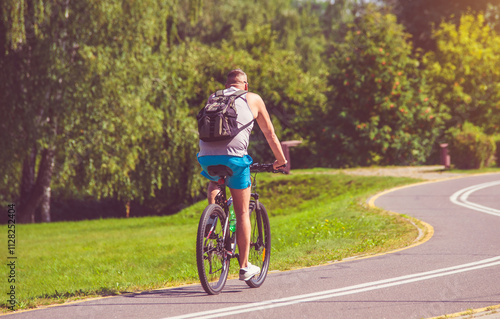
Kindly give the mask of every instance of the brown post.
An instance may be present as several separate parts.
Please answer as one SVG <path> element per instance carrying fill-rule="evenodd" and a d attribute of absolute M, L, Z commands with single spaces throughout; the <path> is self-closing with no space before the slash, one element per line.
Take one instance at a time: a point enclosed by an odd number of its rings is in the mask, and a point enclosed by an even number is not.
<path fill-rule="evenodd" d="M 291 160 L 290 155 L 289 148 L 292 147 L 296 146 L 302 143 L 302 141 L 294 140 L 290 141 L 285 141 L 281 142 L 281 147 L 282 145 L 283 152 L 288 163 L 286 168 L 285 169 L 285 173 L 288 174 L 290 173 L 291 167 Z"/>
<path fill-rule="evenodd" d="M 441 145 L 440 143 L 441 151 L 441 164 L 444 165 L 445 169 L 450 169 L 451 164 L 451 160 L 448 148 L 448 143 L 442 143 Z"/>

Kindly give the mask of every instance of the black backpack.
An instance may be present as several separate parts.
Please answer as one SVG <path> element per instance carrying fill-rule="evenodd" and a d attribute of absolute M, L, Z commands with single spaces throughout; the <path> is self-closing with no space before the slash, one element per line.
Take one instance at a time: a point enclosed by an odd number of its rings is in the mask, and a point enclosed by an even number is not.
<path fill-rule="evenodd" d="M 232 138 L 238 133 L 237 120 L 236 122 L 237 112 L 235 105 L 235 99 L 248 92 L 241 90 L 239 90 L 230 95 L 224 95 L 222 90 L 218 90 L 208 101 L 204 108 L 201 109 L 197 116 L 198 124 L 199 138 L 206 142 L 210 142 L 224 140 Z"/>

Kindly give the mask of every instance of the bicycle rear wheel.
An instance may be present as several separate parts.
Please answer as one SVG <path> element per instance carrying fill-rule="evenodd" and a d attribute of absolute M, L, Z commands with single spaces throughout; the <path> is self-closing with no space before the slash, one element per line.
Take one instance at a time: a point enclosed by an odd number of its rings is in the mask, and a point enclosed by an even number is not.
<path fill-rule="evenodd" d="M 269 218 L 266 210 L 263 204 L 259 202 L 259 207 L 256 207 L 256 201 L 251 201 L 250 205 L 251 235 L 250 243 L 249 262 L 261 268 L 261 273 L 246 281 L 247 285 L 253 288 L 257 288 L 262 285 L 266 278 L 269 267 L 271 250 L 271 238 Z"/>
<path fill-rule="evenodd" d="M 224 247 L 223 231 L 225 220 L 225 214 L 223 210 L 219 205 L 211 204 L 206 207 L 200 219 L 197 236 L 196 251 L 198 273 L 200 281 L 205 291 L 209 294 L 214 295 L 220 293 L 226 282 L 229 270 L 230 260 Z"/>

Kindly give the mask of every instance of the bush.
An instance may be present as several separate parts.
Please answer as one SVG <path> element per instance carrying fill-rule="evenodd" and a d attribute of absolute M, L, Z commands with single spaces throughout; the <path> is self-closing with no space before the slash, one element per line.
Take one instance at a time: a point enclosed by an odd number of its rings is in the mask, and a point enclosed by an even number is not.
<path fill-rule="evenodd" d="M 500 167 L 500 134 L 499 134 L 495 136 L 495 141 L 496 149 L 495 156 L 496 166 L 499 167 Z"/>
<path fill-rule="evenodd" d="M 491 136 L 487 135 L 478 127 L 468 122 L 465 122 L 462 127 L 455 127 L 448 130 L 448 135 L 451 139 L 450 150 L 451 159 L 456 168 L 465 169 L 474 169 L 486 167 L 492 162 L 496 150 L 495 139 Z"/>
<path fill-rule="evenodd" d="M 365 12 L 343 28 L 346 33 L 344 38 L 332 44 L 332 52 L 329 67 L 328 83 L 331 89 L 327 93 L 328 101 L 323 114 L 315 116 L 319 120 L 311 131 L 312 147 L 321 166 L 334 167 L 376 165 L 411 165 L 424 163 L 430 154 L 442 125 L 437 102 L 429 97 L 429 88 L 421 76 L 418 61 L 412 54 L 412 47 L 402 26 L 398 24 L 395 16 L 379 11 L 375 6 L 367 6 Z"/>
<path fill-rule="evenodd" d="M 486 22 L 484 16 L 480 15 L 465 15 L 461 17 L 459 26 L 452 23 L 442 23 L 434 33 L 437 44 L 436 50 L 426 53 L 423 60 L 425 68 L 424 75 L 433 91 L 431 98 L 441 103 L 447 115 L 446 126 L 448 128 L 463 124 L 465 120 L 482 127 L 483 131 L 489 134 L 500 134 L 500 105 L 499 101 L 500 91 L 500 66 L 500 37 Z"/>

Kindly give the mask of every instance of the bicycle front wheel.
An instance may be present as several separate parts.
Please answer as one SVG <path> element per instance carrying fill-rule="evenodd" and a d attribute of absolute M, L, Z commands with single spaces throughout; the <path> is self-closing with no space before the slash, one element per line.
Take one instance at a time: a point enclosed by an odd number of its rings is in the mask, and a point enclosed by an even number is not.
<path fill-rule="evenodd" d="M 225 214 L 223 210 L 219 205 L 211 204 L 206 207 L 200 219 L 197 236 L 196 250 L 198 273 L 200 281 L 205 291 L 209 294 L 214 295 L 220 293 L 226 282 L 229 270 L 230 259 L 224 247 L 224 235 L 223 231 L 225 220 Z"/>
<path fill-rule="evenodd" d="M 251 234 L 250 245 L 249 262 L 261 268 L 261 273 L 246 281 L 247 285 L 253 288 L 257 288 L 262 285 L 266 278 L 270 263 L 271 245 L 271 238 L 269 218 L 266 210 L 263 204 L 259 202 L 256 208 L 257 203 L 255 201 L 251 201 L 250 206 Z"/>

